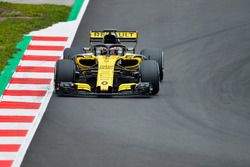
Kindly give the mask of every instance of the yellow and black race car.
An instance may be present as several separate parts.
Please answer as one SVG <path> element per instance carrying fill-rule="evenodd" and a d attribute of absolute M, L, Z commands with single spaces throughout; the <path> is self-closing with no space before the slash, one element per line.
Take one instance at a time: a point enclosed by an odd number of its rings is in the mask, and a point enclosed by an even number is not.
<path fill-rule="evenodd" d="M 156 48 L 144 49 L 138 54 L 135 53 L 136 44 L 137 44 L 138 34 L 136 31 L 127 31 L 106 30 L 102 31 L 90 31 L 90 47 L 86 48 L 65 48 L 63 57 L 64 56 L 62 60 L 57 61 L 55 73 L 55 92 L 60 95 L 137 95 L 156 95 L 159 91 L 159 84 L 163 79 L 164 66 L 163 65 L 163 50 Z M 131 48 L 124 45 L 126 43 L 131 43 L 136 43 Z"/>

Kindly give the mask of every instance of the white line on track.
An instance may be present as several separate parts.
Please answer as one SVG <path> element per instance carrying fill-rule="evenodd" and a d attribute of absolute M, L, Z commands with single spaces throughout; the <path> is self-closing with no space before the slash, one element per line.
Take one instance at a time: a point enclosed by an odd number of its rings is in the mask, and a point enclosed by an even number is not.
<path fill-rule="evenodd" d="M 21 61 L 19 65 L 20 66 L 35 66 L 35 67 L 39 66 L 50 67 L 54 67 L 55 66 L 55 62 L 45 61 L 28 61 L 24 60 L 26 61 Z"/>
<path fill-rule="evenodd" d="M 17 155 L 17 153 L 15 152 L 0 152 L 1 161 L 2 160 L 12 160 L 16 159 Z"/>
<path fill-rule="evenodd" d="M 25 72 L 15 72 L 13 76 L 13 77 L 18 78 L 52 78 L 54 77 L 54 73 L 39 73 Z"/>
<path fill-rule="evenodd" d="M 23 115 L 28 116 L 36 116 L 38 114 L 39 110 L 29 109 L 0 109 L 0 115 L 5 116 L 3 115 L 14 116 L 25 116 Z"/>
<path fill-rule="evenodd" d="M 9 101 L 18 102 L 16 101 L 21 102 L 41 102 L 41 100 L 45 97 L 39 96 L 10 96 L 4 95 L 2 99 L 4 101 Z"/>
<path fill-rule="evenodd" d="M 7 89 L 12 90 L 49 90 L 50 88 L 50 86 L 46 84 L 40 85 L 36 84 L 38 85 L 28 84 L 9 84 L 7 88 Z"/>
<path fill-rule="evenodd" d="M 14 137 L 8 138 L 4 137 L 0 137 L 0 143 L 3 144 L 20 144 L 24 142 L 24 137 Z"/>
<path fill-rule="evenodd" d="M 63 55 L 63 51 L 44 51 L 30 50 L 26 50 L 24 54 L 25 55 L 31 55 L 46 56 L 62 56 Z"/>
<path fill-rule="evenodd" d="M 4 130 L 8 129 L 9 130 L 17 130 L 30 129 L 32 127 L 32 123 L 0 123 L 0 130 Z M 0 142 L 2 145 L 3 143 Z"/>

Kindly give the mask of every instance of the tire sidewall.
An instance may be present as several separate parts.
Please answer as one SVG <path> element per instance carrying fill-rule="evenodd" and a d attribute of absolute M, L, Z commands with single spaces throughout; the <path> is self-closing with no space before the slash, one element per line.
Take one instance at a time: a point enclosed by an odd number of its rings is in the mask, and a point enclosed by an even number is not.
<path fill-rule="evenodd" d="M 154 95 L 158 93 L 159 91 L 159 84 L 160 80 L 159 75 L 159 70 L 158 63 L 154 60 L 145 60 L 141 62 L 140 69 L 141 78 L 141 82 L 148 82 L 153 86 L 153 90 L 151 94 Z"/>
<path fill-rule="evenodd" d="M 75 64 L 73 60 L 63 59 L 64 60 L 59 60 L 56 62 L 55 77 L 55 82 L 59 83 L 60 82 L 74 82 L 75 80 L 75 76 L 76 68 Z"/>
<path fill-rule="evenodd" d="M 140 53 L 145 56 L 148 60 L 154 60 L 158 63 L 159 67 L 160 79 L 160 81 L 162 81 L 164 77 L 164 54 L 162 49 L 158 48 L 146 48 L 148 49 L 143 49 Z"/>

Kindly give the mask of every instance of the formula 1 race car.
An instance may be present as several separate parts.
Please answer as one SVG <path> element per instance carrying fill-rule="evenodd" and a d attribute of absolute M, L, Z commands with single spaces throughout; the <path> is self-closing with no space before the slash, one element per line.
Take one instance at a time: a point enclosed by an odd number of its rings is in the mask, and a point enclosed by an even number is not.
<path fill-rule="evenodd" d="M 106 30 L 102 31 L 90 31 L 90 47 L 86 48 L 65 48 L 63 55 L 63 59 L 57 61 L 55 71 L 55 92 L 60 95 L 112 95 L 156 95 L 159 91 L 159 82 L 163 80 L 163 74 L 164 70 L 163 61 L 163 50 L 156 48 L 144 49 L 138 54 L 135 53 L 136 43 L 137 45 L 138 33 L 135 31 L 127 31 Z M 128 47 L 124 45 L 125 43 L 129 44 L 134 43 L 133 47 Z"/>

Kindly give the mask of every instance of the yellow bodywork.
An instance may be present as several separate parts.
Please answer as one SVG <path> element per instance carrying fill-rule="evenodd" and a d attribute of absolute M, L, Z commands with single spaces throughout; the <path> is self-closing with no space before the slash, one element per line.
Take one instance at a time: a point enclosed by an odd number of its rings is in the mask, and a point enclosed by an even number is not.
<path fill-rule="evenodd" d="M 100 87 L 100 90 L 103 91 L 108 91 L 109 89 L 109 87 L 113 87 L 114 73 L 114 69 L 117 61 L 119 57 L 117 56 L 109 56 L 111 57 L 103 56 L 99 56 L 97 57 L 98 63 L 98 69 L 97 82 L 96 87 Z"/>
<path fill-rule="evenodd" d="M 109 91 L 110 90 L 108 89 L 113 87 L 115 68 L 117 67 L 117 63 L 119 60 L 124 61 L 135 60 L 138 62 L 137 63 L 131 66 L 126 66 L 127 69 L 138 69 L 142 59 L 141 57 L 138 57 L 132 54 L 127 54 L 123 56 L 111 55 L 110 56 L 104 55 L 96 56 L 92 55 L 88 55 L 80 56 L 76 57 L 75 61 L 77 65 L 81 68 L 85 68 L 86 69 L 91 67 L 92 66 L 87 66 L 82 64 L 81 61 L 88 60 L 92 60 L 97 61 L 95 65 L 98 64 L 98 69 L 96 87 L 100 87 L 100 91 L 105 92 Z M 119 87 L 119 91 L 130 90 L 131 90 L 131 86 L 135 86 L 135 83 L 128 83 L 126 84 L 121 84 Z M 88 89 L 84 89 L 87 90 L 91 90 L 85 85 L 79 85 Z"/>
<path fill-rule="evenodd" d="M 119 87 L 118 92 L 129 90 L 131 90 L 132 87 L 135 87 L 139 84 L 133 83 L 124 83 L 126 84 L 121 84 Z"/>
<path fill-rule="evenodd" d="M 76 83 L 77 87 L 77 90 L 80 90 L 89 91 L 90 93 L 91 89 L 91 88 L 89 84 L 83 83 Z"/>

